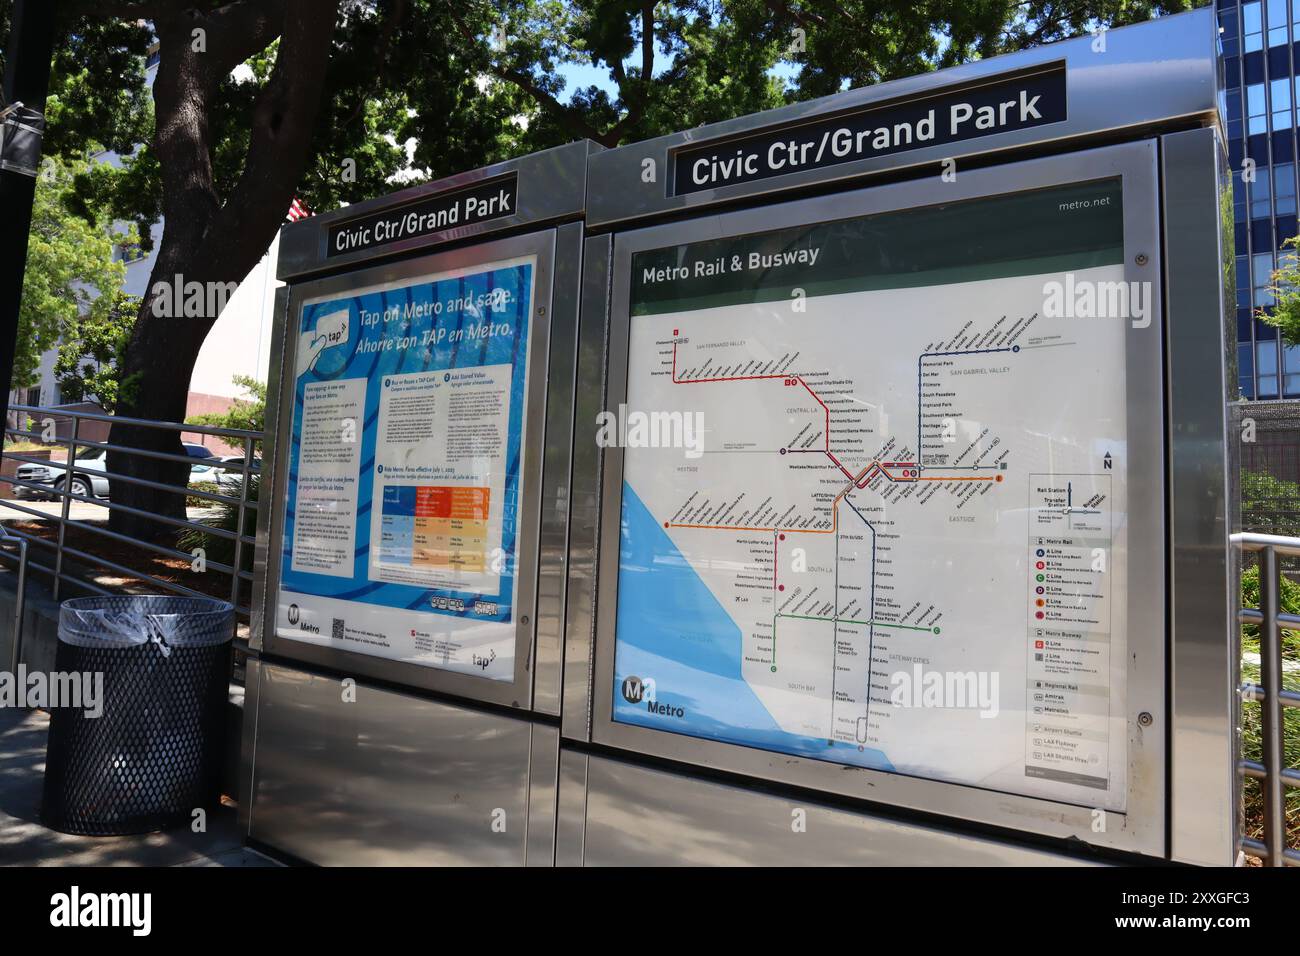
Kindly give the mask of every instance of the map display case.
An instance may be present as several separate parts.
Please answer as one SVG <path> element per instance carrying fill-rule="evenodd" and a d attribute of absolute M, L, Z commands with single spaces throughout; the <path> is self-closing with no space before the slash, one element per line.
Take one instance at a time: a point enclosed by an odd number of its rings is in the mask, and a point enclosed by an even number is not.
<path fill-rule="evenodd" d="M 548 864 L 553 858 L 566 566 L 567 504 L 586 161 L 595 144 L 579 142 L 432 182 L 289 225 L 282 232 L 278 272 L 288 285 L 280 292 L 271 375 L 257 542 L 255 611 L 251 626 L 240 808 L 249 838 L 311 863 Z"/>
<path fill-rule="evenodd" d="M 1212 15 L 1194 13 L 833 96 L 619 148 L 591 159 L 576 427 L 594 422 L 596 451 L 575 443 L 559 827 L 575 841 L 568 862 L 628 862 L 638 854 L 610 825 L 635 802 L 663 845 L 744 847 L 717 859 L 770 859 L 770 841 L 818 800 L 861 825 L 864 860 L 908 844 L 881 816 L 949 830 L 952 859 L 1014 858 L 1011 845 L 1200 862 L 1231 863 L 1235 750 L 1229 495 L 1234 453 L 1229 436 L 1231 249 Z M 803 862 L 841 858 L 835 845 L 787 851 Z M 961 842 L 993 831 L 998 849 Z"/>
<path fill-rule="evenodd" d="M 1164 741 L 1126 718 L 1130 710 L 1163 712 L 1161 326 L 1155 147 L 1145 142 L 966 173 L 932 205 L 929 187 L 900 184 L 715 217 L 705 238 L 691 224 L 621 234 L 615 244 L 611 360 L 610 405 L 663 415 L 641 443 L 629 427 L 624 447 L 606 450 L 594 740 L 862 796 L 980 816 L 979 808 L 1029 796 L 1090 829 L 1094 808 L 1113 814 L 1107 836 L 1141 842 L 1141 819 L 1159 820 L 1160 787 L 1130 792 L 1128 777 L 1153 778 L 1164 760 Z M 1075 290 L 1105 288 L 1115 302 L 1082 303 Z M 675 424 L 694 420 L 697 441 L 672 441 Z"/>

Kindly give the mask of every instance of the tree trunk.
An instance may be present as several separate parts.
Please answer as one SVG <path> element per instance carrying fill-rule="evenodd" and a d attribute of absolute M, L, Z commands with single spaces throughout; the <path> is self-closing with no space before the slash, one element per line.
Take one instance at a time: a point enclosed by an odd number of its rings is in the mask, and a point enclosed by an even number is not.
<path fill-rule="evenodd" d="M 204 306 L 200 315 L 178 308 L 196 282 L 206 304 L 225 301 L 213 284 L 239 283 L 255 265 L 281 226 L 310 153 L 311 136 L 325 79 L 338 0 L 287 0 L 255 3 L 249 0 L 206 10 L 161 11 L 153 20 L 160 47 L 160 62 L 153 89 L 156 116 L 153 148 L 162 171 L 164 230 L 149 284 L 123 358 L 117 416 L 181 423 L 185 418 L 190 379 L 199 351 L 219 312 Z M 218 86 L 236 66 L 267 47 L 278 36 L 280 41 L 276 62 L 254 104 L 253 126 L 241 175 L 226 197 L 217 196 L 212 167 L 213 142 L 209 121 Z M 184 519 L 184 500 L 190 465 L 127 452 L 109 453 L 109 472 L 177 488 L 168 490 L 110 479 L 111 499 L 145 514 L 110 511 L 111 530 L 152 540 L 176 530 L 144 514 Z M 110 431 L 110 442 L 143 451 L 183 453 L 178 432 L 118 423 Z M 168 295 L 170 308 L 158 307 L 159 295 Z"/>
<path fill-rule="evenodd" d="M 117 417 L 180 422 L 184 420 L 193 366 L 212 322 L 201 318 L 171 319 L 152 314 L 153 296 L 145 296 L 121 370 L 123 396 L 116 405 Z M 187 484 L 191 465 L 120 451 L 108 452 L 109 472 L 183 489 Z M 110 481 L 111 501 L 149 513 L 184 520 L 186 516 L 184 492 L 163 490 L 116 479 Z M 115 422 L 110 429 L 109 442 L 135 449 L 180 455 L 184 453 L 179 431 Z M 114 509 L 110 514 L 110 529 L 148 541 L 175 534 L 176 526 Z"/>

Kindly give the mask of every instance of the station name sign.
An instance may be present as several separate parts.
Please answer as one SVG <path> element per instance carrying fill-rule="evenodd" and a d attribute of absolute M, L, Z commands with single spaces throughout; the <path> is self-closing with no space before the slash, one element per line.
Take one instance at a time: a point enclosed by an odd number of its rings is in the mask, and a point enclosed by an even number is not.
<path fill-rule="evenodd" d="M 440 193 L 392 209 L 332 225 L 327 232 L 327 258 L 443 231 L 452 227 L 469 225 L 516 214 L 517 182 L 516 172 L 459 189 Z"/>
<path fill-rule="evenodd" d="M 976 86 L 935 93 L 922 98 L 867 108 L 769 130 L 742 138 L 718 141 L 679 150 L 674 159 L 674 193 L 679 195 L 821 168 L 1063 121 L 1067 112 L 1065 66 L 1059 64 L 1047 70 L 998 79 Z"/>

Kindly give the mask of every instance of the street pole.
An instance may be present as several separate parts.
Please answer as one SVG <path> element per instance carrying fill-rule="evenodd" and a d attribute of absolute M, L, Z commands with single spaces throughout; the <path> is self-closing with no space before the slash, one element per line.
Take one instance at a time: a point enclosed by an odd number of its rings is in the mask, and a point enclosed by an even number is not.
<path fill-rule="evenodd" d="M 55 16 L 53 0 L 16 0 L 13 10 L 0 109 L 8 109 L 0 152 L 0 404 L 0 421 L 7 429 L 9 392 L 11 386 L 23 282 L 36 181 L 35 168 L 39 161 L 40 133 L 44 128 L 43 117 L 50 79 Z"/>

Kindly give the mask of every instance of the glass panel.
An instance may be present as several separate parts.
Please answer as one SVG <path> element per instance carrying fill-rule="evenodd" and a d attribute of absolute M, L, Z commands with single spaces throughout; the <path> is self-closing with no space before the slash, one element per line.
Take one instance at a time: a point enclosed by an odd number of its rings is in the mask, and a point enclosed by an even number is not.
<path fill-rule="evenodd" d="M 1275 130 L 1290 128 L 1292 124 L 1290 111 L 1291 101 L 1291 86 L 1292 80 L 1289 76 L 1273 80 L 1270 85 L 1271 108 L 1273 121 L 1271 126 Z"/>
<path fill-rule="evenodd" d="M 1283 351 L 1284 371 L 1288 374 L 1300 374 L 1300 347 L 1296 346 L 1286 346 Z"/>
<path fill-rule="evenodd" d="M 1268 42 L 1270 47 L 1286 43 L 1289 37 L 1287 9 L 1286 0 L 1268 0 L 1267 12 L 1268 28 Z"/>
<path fill-rule="evenodd" d="M 1278 344 L 1274 341 L 1256 343 L 1256 352 L 1259 369 L 1261 373 L 1270 374 L 1276 374 L 1277 368 Z"/>
<path fill-rule="evenodd" d="M 1253 284 L 1256 306 L 1263 307 L 1272 305 L 1274 301 L 1273 294 L 1268 290 L 1272 283 L 1271 274 L 1274 267 L 1272 253 L 1261 253 L 1253 256 L 1252 265 Z"/>
<path fill-rule="evenodd" d="M 1247 87 L 1248 134 L 1253 135 L 1267 131 L 1265 119 L 1267 107 L 1264 83 L 1252 84 Z"/>
<path fill-rule="evenodd" d="M 1114 800 L 1116 774 L 1124 773 L 1126 738 L 1108 730 L 1124 703 L 1106 699 L 1105 672 L 1123 661 L 1112 633 L 1104 643 L 1068 622 L 1099 619 L 1098 593 L 1119 609 L 1119 575 L 1058 591 L 1063 540 L 1108 544 L 1112 518 L 1127 510 L 1121 473 L 1096 466 L 1101 449 L 1125 446 L 1123 395 L 1104 388 L 1080 403 L 1066 385 L 1075 370 L 1106 366 L 1124 346 L 1128 323 L 1095 322 L 1063 348 L 1013 351 L 1021 343 L 1010 333 L 997 356 L 934 357 L 929 342 L 988 341 L 1015 301 L 1048 314 L 1043 289 L 1059 285 L 1076 263 L 1099 262 L 1098 280 L 1123 279 L 1121 223 L 1057 217 L 1068 186 L 963 203 L 786 226 L 745 235 L 722 234 L 632 253 L 624 274 L 629 324 L 626 408 L 700 408 L 712 440 L 758 454 L 705 455 L 689 473 L 667 456 L 628 443 L 624 456 L 614 651 L 610 696 L 613 722 L 839 763 L 933 777 L 936 747 L 953 754 L 948 736 L 874 694 L 871 671 L 892 655 L 922 655 L 933 673 L 966 666 L 986 647 L 997 648 L 1012 683 L 1065 682 L 1064 694 L 1089 694 L 1086 713 L 1052 697 L 1025 707 L 1025 740 L 976 717 L 961 726 L 962 766 L 941 765 L 944 780 L 1017 793 L 1052 794 L 1086 780 L 1090 801 Z M 937 560 L 923 533 L 902 535 L 896 481 L 926 481 L 939 488 L 979 479 L 991 493 L 959 494 L 981 518 L 964 549 Z M 789 249 L 825 251 L 806 267 L 725 270 L 697 283 L 678 272 L 682 263 L 761 262 Z M 1056 647 L 1087 637 L 1081 656 L 1105 647 L 1114 663 L 1088 661 L 1101 696 L 1075 689 Z M 854 331 L 885 302 L 911 318 L 886 350 Z M 1007 404 L 1001 397 L 1021 373 L 1059 385 L 1059 393 Z M 783 312 L 793 276 L 824 303 L 792 324 Z M 980 232 L 991 222 L 1025 222 L 1005 252 Z M 845 404 L 832 429 L 819 390 L 830 385 Z M 876 562 L 886 560 L 892 592 L 872 591 Z M 1035 334 L 1083 328 L 1045 315 Z M 809 550 L 807 573 L 788 572 L 795 547 Z M 1068 422 L 1070 441 L 1052 440 L 1050 465 L 1041 455 L 1044 437 L 1061 433 Z M 1059 745 L 1047 714 L 1072 716 Z M 957 250 L 933 242 L 935 235 L 959 235 Z M 1028 627 L 1023 599 L 1005 600 L 1016 589 L 1031 595 Z M 662 344 L 671 343 L 673 376 L 666 376 Z M 1041 215 L 1004 205 L 1040 202 Z M 763 581 L 753 555 L 773 569 Z M 978 572 L 978 590 L 960 583 Z"/>
<path fill-rule="evenodd" d="M 1249 398 L 1254 398 L 1253 359 L 1253 346 L 1248 342 L 1238 344 L 1238 362 L 1239 388 L 1243 396 Z"/>
<path fill-rule="evenodd" d="M 1294 165 L 1289 163 L 1275 166 L 1273 170 L 1274 190 L 1274 206 L 1278 216 L 1288 215 L 1296 213 L 1296 185 L 1294 173 Z"/>
<path fill-rule="evenodd" d="M 1254 183 L 1250 184 L 1250 215 L 1252 219 L 1267 218 L 1271 215 L 1269 177 L 1264 170 L 1257 170 L 1258 177 Z"/>
<path fill-rule="evenodd" d="M 1228 120 L 1233 123 L 1239 123 L 1242 117 L 1242 101 L 1240 89 L 1236 90 L 1227 91 L 1225 97 L 1225 110 Z"/>
<path fill-rule="evenodd" d="M 1262 21 L 1259 1 L 1242 4 L 1243 32 L 1244 37 L 1243 50 L 1247 52 L 1262 50 Z"/>

